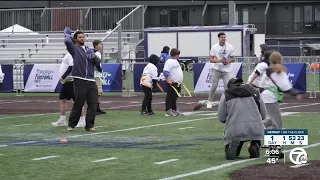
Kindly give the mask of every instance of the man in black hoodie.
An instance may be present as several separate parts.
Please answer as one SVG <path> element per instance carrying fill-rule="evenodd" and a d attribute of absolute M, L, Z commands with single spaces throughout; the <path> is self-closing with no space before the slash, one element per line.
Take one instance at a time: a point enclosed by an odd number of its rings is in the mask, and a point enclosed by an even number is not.
<path fill-rule="evenodd" d="M 218 118 L 220 122 L 225 123 L 225 132 L 224 136 L 225 146 L 226 160 L 233 160 L 237 156 L 239 156 L 243 143 L 247 141 L 251 141 L 251 144 L 248 150 L 250 154 L 250 158 L 259 158 L 259 150 L 261 145 L 261 141 L 264 137 L 264 126 L 262 120 L 266 118 L 266 109 L 265 105 L 263 101 L 260 97 L 260 93 L 251 86 L 247 84 L 243 84 L 242 79 L 232 78 L 227 85 L 228 89 L 222 94 L 218 110 Z"/>

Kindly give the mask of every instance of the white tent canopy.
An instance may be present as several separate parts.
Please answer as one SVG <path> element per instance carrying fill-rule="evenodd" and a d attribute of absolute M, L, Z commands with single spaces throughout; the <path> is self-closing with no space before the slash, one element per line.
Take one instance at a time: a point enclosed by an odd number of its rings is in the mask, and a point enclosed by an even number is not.
<path fill-rule="evenodd" d="M 20 33 L 18 34 L 22 33 L 35 34 L 40 34 L 24 27 L 19 25 L 20 24 L 16 24 L 12 26 L 11 26 L 0 31 L 0 33 L 8 33 L 13 34 Z"/>

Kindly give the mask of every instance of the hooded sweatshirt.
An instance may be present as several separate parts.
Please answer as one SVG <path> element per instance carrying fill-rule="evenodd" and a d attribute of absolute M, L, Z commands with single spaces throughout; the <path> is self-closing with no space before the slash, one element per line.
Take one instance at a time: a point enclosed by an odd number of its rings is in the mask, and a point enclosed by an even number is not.
<path fill-rule="evenodd" d="M 262 120 L 266 118 L 266 108 L 264 103 L 260 96 L 259 92 L 249 85 L 247 84 L 237 85 L 233 85 L 224 92 L 221 97 L 219 106 L 218 111 L 218 118 L 220 122 L 225 123 L 225 135 L 224 137 L 225 145 L 229 144 L 233 140 L 243 141 L 256 140 L 263 140 L 264 136 L 264 126 Z"/>
<path fill-rule="evenodd" d="M 99 65 L 101 60 L 96 56 L 94 55 L 94 51 L 86 46 L 82 47 L 77 45 L 72 42 L 71 35 L 66 35 L 64 42 L 66 46 L 67 51 L 71 54 L 72 57 L 74 62 L 74 66 L 73 66 L 71 75 L 74 78 L 80 79 L 88 81 L 95 81 L 94 76 L 94 66 Z"/>
<path fill-rule="evenodd" d="M 156 83 L 157 83 L 158 75 L 158 70 L 156 66 L 159 62 L 159 57 L 153 54 L 149 57 L 149 62 L 144 69 L 142 75 L 140 82 L 140 84 L 146 87 L 150 88 L 154 88 Z"/>

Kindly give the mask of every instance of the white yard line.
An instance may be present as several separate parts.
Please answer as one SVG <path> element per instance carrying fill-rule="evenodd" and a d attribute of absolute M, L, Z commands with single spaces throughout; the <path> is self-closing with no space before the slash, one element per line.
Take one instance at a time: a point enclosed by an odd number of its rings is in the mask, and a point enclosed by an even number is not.
<path fill-rule="evenodd" d="M 11 145 L 21 145 L 25 144 L 36 143 L 38 141 L 26 141 L 24 142 L 14 143 Z"/>
<path fill-rule="evenodd" d="M 9 145 L 0 145 L 0 147 L 7 147 Z"/>
<path fill-rule="evenodd" d="M 32 124 L 19 124 L 17 125 L 11 125 L 13 126 L 17 126 L 15 127 L 22 126 L 28 126 Z"/>
<path fill-rule="evenodd" d="M 133 130 L 144 129 L 154 127 L 164 126 L 168 125 L 179 124 L 191 122 L 205 120 L 210 119 L 214 119 L 216 118 L 214 115 L 213 117 L 201 118 L 186 120 L 182 121 L 178 121 L 166 123 L 157 124 L 145 126 L 141 126 L 130 128 L 115 130 L 111 131 L 107 131 L 94 133 L 82 134 L 65 137 L 66 139 L 71 138 L 76 138 L 80 137 L 96 135 L 105 134 L 113 133 L 118 132 L 132 131 Z M 22 143 L 26 144 L 31 143 L 35 143 L 38 141 L 28 141 L 24 142 L 20 142 L 20 144 Z M 56 138 L 54 139 L 45 139 L 42 141 L 50 141 L 55 140 L 59 140 L 62 138 Z M 9 146 L 7 145 L 2 145 L 4 147 Z M 15 143 L 11 144 L 9 145 L 15 145 Z M 0 146 L 1 147 L 1 144 Z"/>
<path fill-rule="evenodd" d="M 193 127 L 186 127 L 182 128 L 178 128 L 181 130 L 190 129 L 195 128 Z"/>
<path fill-rule="evenodd" d="M 159 165 L 171 162 L 177 161 L 180 159 L 171 159 L 164 161 L 156 162 L 153 164 Z"/>
<path fill-rule="evenodd" d="M 0 154 L 0 156 L 3 156 L 5 154 Z"/>
<path fill-rule="evenodd" d="M 112 158 L 101 159 L 93 161 L 91 162 L 100 162 L 114 160 L 119 158 L 116 157 L 110 157 Z"/>
<path fill-rule="evenodd" d="M 178 175 L 161 179 L 159 180 L 173 180 L 185 177 L 192 176 L 204 173 L 209 172 L 215 171 L 221 169 L 235 165 L 257 160 L 261 158 L 261 157 L 259 158 L 249 159 L 241 160 L 233 162 L 221 164 L 222 165 L 215 166 L 200 170 L 188 173 Z M 305 149 L 315 147 L 319 145 L 320 145 L 320 143 L 315 143 L 317 144 L 312 144 L 307 146 L 301 147 Z M 284 151 L 285 152 L 291 152 L 289 151 L 292 149 Z"/>
<path fill-rule="evenodd" d="M 309 106 L 320 105 L 320 103 L 312 103 L 310 104 L 299 105 L 286 107 L 279 108 L 282 109 L 289 109 L 301 107 Z"/>
<path fill-rule="evenodd" d="M 66 138 L 74 138 L 88 136 L 104 134 L 106 134 L 118 132 L 130 131 L 134 130 L 143 129 L 154 127 L 164 126 L 168 125 L 179 124 L 190 122 L 199 121 L 209 119 L 213 119 L 217 117 L 209 117 L 207 118 L 201 118 L 186 120 L 182 121 L 178 121 L 166 123 L 157 124 L 144 126 L 135 127 L 131 128 L 115 130 L 111 131 L 100 132 L 94 133 L 83 134 L 70 136 Z"/>
<path fill-rule="evenodd" d="M 302 165 L 297 165 L 289 166 L 292 168 L 297 168 L 310 165 L 311 164 L 300 164 Z"/>
<path fill-rule="evenodd" d="M 99 128 L 104 127 L 106 126 L 95 126 L 95 128 Z"/>
<path fill-rule="evenodd" d="M 60 157 L 58 156 L 44 156 L 46 157 L 35 158 L 31 160 L 41 160 L 53 158 Z"/>

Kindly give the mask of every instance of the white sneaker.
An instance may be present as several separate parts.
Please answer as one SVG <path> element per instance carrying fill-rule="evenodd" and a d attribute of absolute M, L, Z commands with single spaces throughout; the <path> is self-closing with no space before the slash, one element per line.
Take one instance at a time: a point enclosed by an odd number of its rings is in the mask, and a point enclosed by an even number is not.
<path fill-rule="evenodd" d="M 67 126 L 67 124 L 65 120 L 63 120 L 59 119 L 58 121 L 50 123 L 54 126 Z"/>
<path fill-rule="evenodd" d="M 211 109 L 212 107 L 212 102 L 211 101 L 207 101 L 206 105 L 207 103 L 207 109 Z"/>
<path fill-rule="evenodd" d="M 211 102 L 211 105 L 214 107 L 219 106 L 220 102 L 218 101 L 213 101 L 215 102 Z"/>
<path fill-rule="evenodd" d="M 86 123 L 85 124 L 85 119 L 80 119 L 76 127 L 85 127 Z"/>
<path fill-rule="evenodd" d="M 217 101 L 213 101 L 215 102 L 208 101 L 207 104 L 207 108 L 209 109 L 213 107 L 219 106 L 219 103 L 221 102 Z"/>
<path fill-rule="evenodd" d="M 166 116 L 177 116 L 177 115 L 174 111 L 170 109 L 169 111 L 168 109 L 165 115 Z"/>

